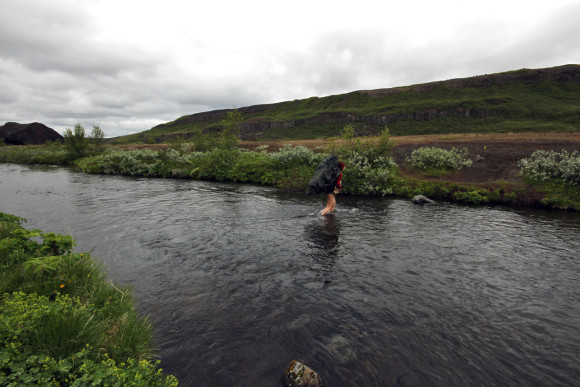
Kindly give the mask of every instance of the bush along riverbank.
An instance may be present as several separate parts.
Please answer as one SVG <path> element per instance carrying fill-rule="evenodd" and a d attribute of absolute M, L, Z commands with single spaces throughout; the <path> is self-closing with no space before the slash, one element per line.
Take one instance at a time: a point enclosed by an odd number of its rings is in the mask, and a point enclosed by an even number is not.
<path fill-rule="evenodd" d="M 500 204 L 524 206 L 539 206 L 557 209 L 580 210 L 580 158 L 576 152 L 569 154 L 564 152 L 552 162 L 553 168 L 540 177 L 534 170 L 541 168 L 542 160 L 538 161 L 541 151 L 522 161 L 521 172 L 526 178 L 526 184 L 520 185 L 506 183 L 486 186 L 461 184 L 445 181 L 445 177 L 462 168 L 468 168 L 473 164 L 463 149 L 446 150 L 435 148 L 421 148 L 409 155 L 408 162 L 420 175 L 440 177 L 439 181 L 425 180 L 403 176 L 389 154 L 393 146 L 387 128 L 379 135 L 364 142 L 354 136 L 354 128 L 346 124 L 338 141 L 330 141 L 324 149 L 313 150 L 305 147 L 288 145 L 275 152 L 267 152 L 265 148 L 251 151 L 234 148 L 216 148 L 204 152 L 196 151 L 194 144 L 186 143 L 159 150 L 111 150 L 106 153 L 78 160 L 77 164 L 83 172 L 137 176 L 190 178 L 198 179 L 266 184 L 288 189 L 304 190 L 319 162 L 329 153 L 337 154 L 348 166 L 343 173 L 343 194 L 379 196 L 392 195 L 409 198 L 420 194 L 437 200 L 458 202 L 472 205 L 489 204 Z"/>
<path fill-rule="evenodd" d="M 72 237 L 22 228 L 25 219 L 0 212 L 0 385 L 67 385 L 76 386 L 93 385 L 176 386 L 178 381 L 171 375 L 164 375 L 157 362 L 151 362 L 151 326 L 147 320 L 138 316 L 129 289 L 113 285 L 106 276 L 102 267 L 87 254 L 73 252 L 74 242 Z"/>
<path fill-rule="evenodd" d="M 580 158 L 577 152 L 569 154 L 552 152 L 548 170 L 541 169 L 546 157 L 540 152 L 520 161 L 521 173 L 525 178 L 523 184 L 503 183 L 470 185 L 453 182 L 453 173 L 462 168 L 469 169 L 472 164 L 464 149 L 445 150 L 433 147 L 420 148 L 408 155 L 407 162 L 415 172 L 412 177 L 402 174 L 390 155 L 392 145 L 387 127 L 380 135 L 364 141 L 354 135 L 354 128 L 346 124 L 338 140 L 329 140 L 324 148 L 316 149 L 288 145 L 275 152 L 268 152 L 266 147 L 248 150 L 238 148 L 235 136 L 219 137 L 209 135 L 203 142 L 198 138 L 196 143 L 177 143 L 162 148 L 124 150 L 118 147 L 109 147 L 85 157 L 76 158 L 74 164 L 86 173 L 115 174 L 134 176 L 193 179 L 252 183 L 277 186 L 284 189 L 304 190 L 319 162 L 329 153 L 337 154 L 347 166 L 343 174 L 343 194 L 379 196 L 392 195 L 409 198 L 415 195 L 423 195 L 441 201 L 451 201 L 475 205 L 482 204 L 503 204 L 521 206 L 539 206 L 557 209 L 580 210 Z M 72 156 L 62 156 L 64 150 L 53 145 L 45 147 L 0 147 L 0 162 L 63 164 L 59 160 L 70 160 Z"/>

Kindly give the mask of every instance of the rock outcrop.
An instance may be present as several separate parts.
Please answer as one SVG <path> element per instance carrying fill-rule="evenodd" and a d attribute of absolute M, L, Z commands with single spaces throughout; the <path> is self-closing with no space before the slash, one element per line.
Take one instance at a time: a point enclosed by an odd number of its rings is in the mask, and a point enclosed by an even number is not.
<path fill-rule="evenodd" d="M 44 144 L 48 141 L 62 141 L 63 137 L 56 131 L 40 123 L 21 124 L 13 122 L 9 122 L 0 127 L 0 138 L 3 138 L 5 143 L 9 145 L 35 145 Z"/>
<path fill-rule="evenodd" d="M 310 368 L 299 361 L 293 360 L 290 364 L 286 369 L 282 378 L 283 384 L 286 387 L 322 387 L 323 385 L 322 381 L 318 374 Z"/>
<path fill-rule="evenodd" d="M 436 202 L 422 195 L 416 195 L 410 200 L 415 204 L 436 204 Z"/>

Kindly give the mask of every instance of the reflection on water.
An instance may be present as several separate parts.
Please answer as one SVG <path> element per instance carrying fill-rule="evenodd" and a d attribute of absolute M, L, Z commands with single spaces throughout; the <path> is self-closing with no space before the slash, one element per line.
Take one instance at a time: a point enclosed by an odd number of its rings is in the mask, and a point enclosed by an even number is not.
<path fill-rule="evenodd" d="M 86 175 L 60 168 L 39 168 L 0 164 L 0 210 L 30 219 L 27 227 L 74 235 L 80 251 L 89 251 L 105 263 L 113 279 L 133 286 L 141 311 L 152 318 L 163 368 L 177 376 L 182 385 L 277 385 L 283 369 L 294 358 L 314 367 L 329 386 L 446 385 L 576 385 L 580 377 L 577 361 L 580 351 L 580 261 L 580 219 L 579 214 L 489 207 L 466 207 L 449 204 L 421 207 L 400 200 L 339 197 L 335 215 L 316 217 L 324 199 L 265 187 L 187 181 Z"/>
<path fill-rule="evenodd" d="M 306 240 L 311 242 L 311 247 L 310 255 L 312 258 L 314 265 L 311 270 L 317 273 L 316 276 L 319 277 L 327 284 L 331 282 L 333 278 L 333 268 L 336 264 L 339 258 L 340 246 L 340 223 L 339 218 L 335 215 L 329 215 L 325 216 L 321 216 L 318 222 L 314 224 L 307 224 L 305 227 Z"/>

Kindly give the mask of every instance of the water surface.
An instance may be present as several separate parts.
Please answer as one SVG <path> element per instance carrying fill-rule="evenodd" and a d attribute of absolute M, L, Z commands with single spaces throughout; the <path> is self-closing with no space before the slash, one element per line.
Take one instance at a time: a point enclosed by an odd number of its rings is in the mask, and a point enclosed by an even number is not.
<path fill-rule="evenodd" d="M 580 355 L 580 218 L 577 213 L 452 205 L 416 206 L 405 200 L 337 196 L 337 214 L 325 217 L 315 215 L 324 205 L 324 198 L 259 186 L 80 174 L 68 169 L 0 164 L 0 210 L 29 219 L 26 227 L 73 235 L 80 251 L 88 251 L 105 264 L 112 279 L 133 286 L 140 311 L 152 319 L 163 369 L 176 375 L 183 386 L 278 386 L 282 371 L 292 359 L 300 359 L 317 371 L 328 386 L 449 385 L 579 385 L 578 359 Z"/>

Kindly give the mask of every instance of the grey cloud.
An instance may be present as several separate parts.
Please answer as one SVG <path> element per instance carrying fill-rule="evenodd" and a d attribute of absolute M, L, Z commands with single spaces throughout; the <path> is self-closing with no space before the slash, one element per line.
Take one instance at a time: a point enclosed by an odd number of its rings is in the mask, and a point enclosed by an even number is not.
<path fill-rule="evenodd" d="M 42 122 L 60 131 L 79 122 L 85 125 L 99 124 L 108 136 L 114 136 L 146 130 L 159 123 L 173 120 L 181 116 L 202 111 L 344 93 L 356 90 L 392 87 L 523 68 L 561 65 L 563 60 L 573 63 L 580 55 L 580 45 L 576 18 L 580 11 L 580 3 L 572 4 L 537 20 L 531 20 L 527 26 L 515 26 L 501 20 L 472 22 L 460 26 L 449 34 L 428 33 L 420 39 L 409 41 L 405 32 L 375 27 L 364 30 L 329 30 L 321 35 L 315 35 L 303 47 L 290 50 L 282 45 L 270 48 L 258 62 L 258 67 L 241 70 L 233 62 L 231 70 L 220 74 L 198 74 L 189 69 L 186 64 L 174 62 L 173 56 L 159 47 L 147 47 L 133 44 L 104 42 L 95 39 L 98 33 L 97 25 L 83 7 L 82 2 L 5 0 L 2 7 L 11 11 L 0 13 L 0 121 Z M 204 56 L 192 57 L 191 69 L 213 60 L 207 53 L 219 52 L 219 48 L 195 46 Z"/>
<path fill-rule="evenodd" d="M 156 55 L 152 52 L 147 52 L 142 48 L 96 40 L 97 31 L 95 22 L 78 3 L 68 2 L 61 7 L 53 1 L 9 1 L 10 12 L 0 12 L 0 44 L 2 57 L 11 59 L 35 71 L 60 71 L 68 73 L 83 75 L 101 74 L 116 75 L 123 71 L 132 71 L 137 68 L 144 69 L 159 65 L 161 55 Z"/>

